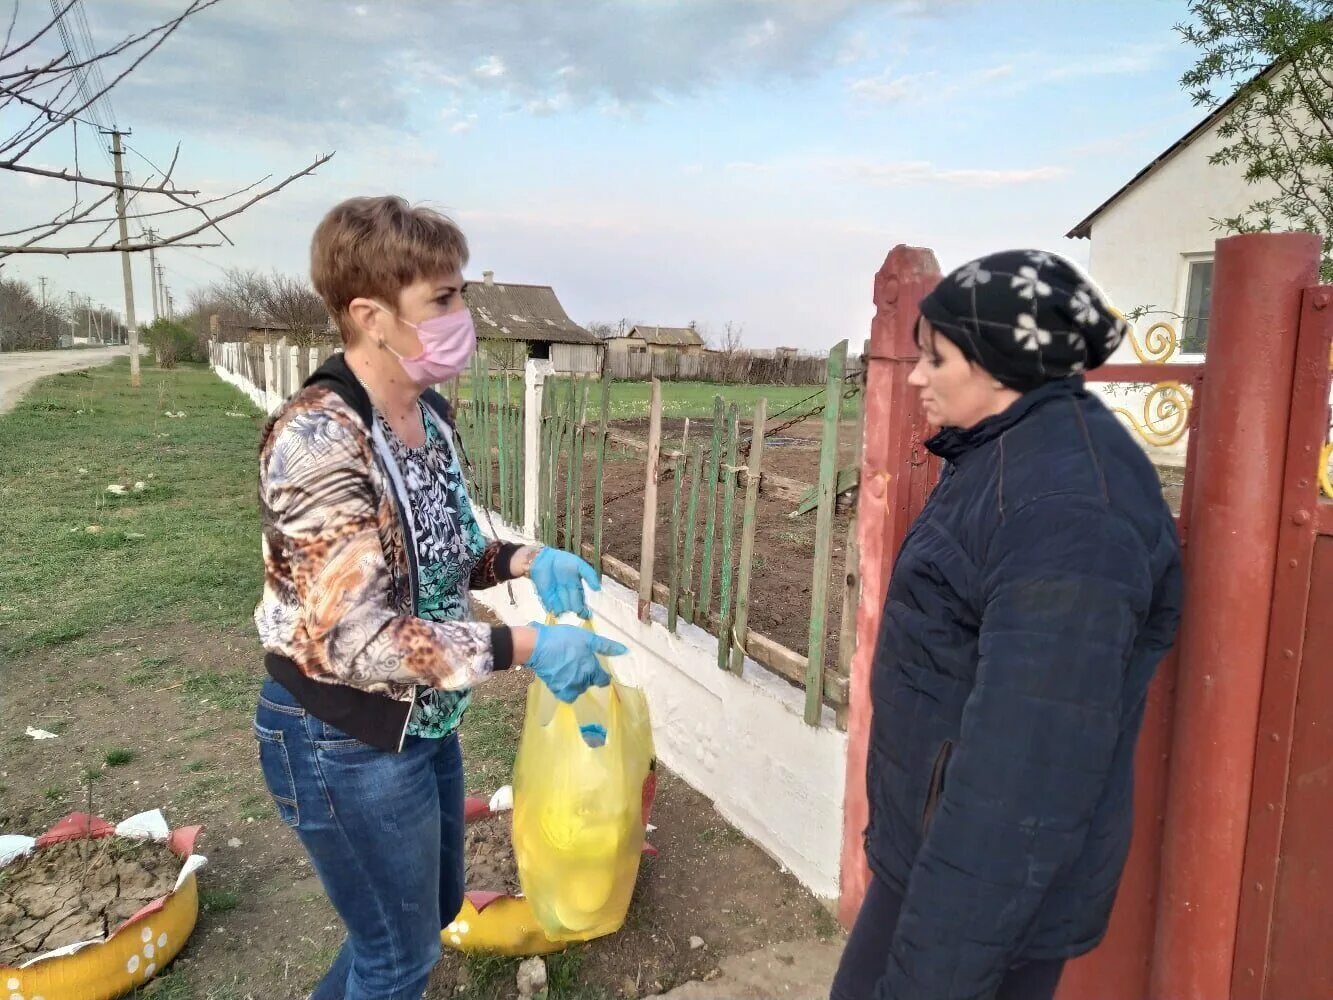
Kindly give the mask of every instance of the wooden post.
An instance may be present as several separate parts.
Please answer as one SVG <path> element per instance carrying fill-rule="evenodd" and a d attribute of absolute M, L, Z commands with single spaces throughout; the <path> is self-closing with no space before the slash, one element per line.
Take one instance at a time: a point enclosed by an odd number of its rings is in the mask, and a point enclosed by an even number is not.
<path fill-rule="evenodd" d="M 657 520 L 657 490 L 660 472 L 662 408 L 661 385 L 660 380 L 654 379 L 651 386 L 650 420 L 640 560 L 640 583 L 638 607 L 638 616 L 641 621 L 648 621 L 652 598 L 653 573 L 655 558 Z"/>
<path fill-rule="evenodd" d="M 849 521 L 845 543 L 842 607 L 838 649 L 838 672 L 845 681 L 850 678 L 852 661 L 856 648 L 856 621 L 860 598 L 860 552 L 857 514 L 853 511 Z M 871 352 L 868 340 L 862 350 L 862 371 L 860 381 L 859 411 L 854 432 L 854 452 L 852 466 L 859 474 L 863 453 L 863 437 L 865 425 L 865 367 Z M 837 726 L 845 731 L 847 725 L 847 706 L 845 701 L 837 709 Z"/>
<path fill-rule="evenodd" d="M 703 573 L 696 606 L 698 614 L 706 619 L 711 607 L 715 560 L 715 544 L 717 505 L 716 495 L 722 454 L 724 413 L 724 406 L 721 396 L 715 396 L 711 449 L 708 466 L 707 487 L 705 492 L 706 520 L 703 554 Z"/>
<path fill-rule="evenodd" d="M 829 355 L 819 475 L 819 504 L 817 516 L 806 683 L 805 722 L 810 725 L 818 725 L 822 714 L 826 633 L 827 629 L 829 578 L 832 558 L 833 522 L 836 509 L 837 456 L 842 394 L 848 344 L 842 340 Z"/>
<path fill-rule="evenodd" d="M 523 529 L 528 538 L 539 538 L 540 497 L 540 479 L 543 457 L 543 420 L 546 402 L 544 388 L 545 381 L 554 371 L 550 361 L 528 360 L 525 365 L 524 420 L 524 462 Z"/>
<path fill-rule="evenodd" d="M 600 411 L 596 445 L 596 476 L 594 484 L 593 565 L 600 573 L 602 569 L 604 502 L 604 468 L 609 420 L 611 387 L 609 371 L 604 370 L 602 378 Z"/>
<path fill-rule="evenodd" d="M 569 550 L 577 554 L 581 552 L 583 525 L 583 475 L 587 409 L 589 390 L 588 380 L 583 377 L 579 405 L 576 417 L 576 428 L 570 475 L 570 487 L 572 500 L 572 543 Z"/>
<path fill-rule="evenodd" d="M 689 435 L 689 419 L 686 417 L 681 449 L 671 456 L 671 467 L 673 480 L 670 519 L 669 580 L 669 597 L 667 627 L 672 632 L 676 632 L 680 595 L 680 577 L 681 571 L 680 544 L 682 491 Z"/>
<path fill-rule="evenodd" d="M 718 669 L 729 669 L 731 634 L 731 616 L 733 609 L 734 525 L 735 497 L 738 473 L 739 407 L 734 403 L 729 407 L 727 425 L 727 455 L 724 469 L 725 481 L 723 492 L 722 538 L 722 562 L 720 576 L 719 612 L 721 620 L 718 637 Z"/>
<path fill-rule="evenodd" d="M 867 822 L 866 769 L 872 710 L 870 694 L 871 663 L 894 556 L 913 518 L 919 511 L 936 466 L 926 460 L 922 443 L 928 434 L 915 391 L 906 380 L 919 355 L 914 338 L 919 301 L 937 285 L 941 272 L 930 250 L 898 246 L 888 256 L 874 279 L 875 316 L 872 321 L 863 420 L 864 447 L 857 513 L 861 561 L 861 597 L 857 617 L 857 645 L 849 681 L 848 748 L 845 782 L 843 840 L 839 918 L 845 927 L 852 926 L 870 878 L 864 855 L 864 836 Z"/>
<path fill-rule="evenodd" d="M 737 586 L 735 620 L 732 632 L 737 641 L 731 652 L 730 670 L 739 676 L 742 672 L 746 653 L 745 640 L 748 626 L 749 592 L 753 566 L 758 504 L 761 484 L 767 410 L 767 401 L 762 397 L 757 403 L 754 413 L 750 449 L 746 465 L 748 473 L 744 506 Z"/>
<path fill-rule="evenodd" d="M 686 537 L 684 545 L 684 573 L 685 617 L 692 623 L 696 622 L 697 593 L 694 588 L 697 533 L 697 513 L 703 468 L 704 442 L 696 442 L 687 467 L 687 476 L 691 484 L 686 522 Z"/>

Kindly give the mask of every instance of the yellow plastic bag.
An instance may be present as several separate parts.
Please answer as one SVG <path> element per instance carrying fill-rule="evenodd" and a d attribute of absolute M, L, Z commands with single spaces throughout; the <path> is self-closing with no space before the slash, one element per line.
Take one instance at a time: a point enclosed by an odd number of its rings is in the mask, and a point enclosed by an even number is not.
<path fill-rule="evenodd" d="M 571 704 L 558 701 L 543 682 L 530 684 L 514 775 L 513 843 L 521 886 L 545 935 L 556 941 L 584 941 L 615 932 L 623 925 L 635 885 L 655 782 L 655 757 L 646 699 L 641 691 L 621 685 L 614 678 L 607 688 L 590 688 Z M 605 745 L 589 746 L 579 728 L 596 724 L 606 729 Z"/>

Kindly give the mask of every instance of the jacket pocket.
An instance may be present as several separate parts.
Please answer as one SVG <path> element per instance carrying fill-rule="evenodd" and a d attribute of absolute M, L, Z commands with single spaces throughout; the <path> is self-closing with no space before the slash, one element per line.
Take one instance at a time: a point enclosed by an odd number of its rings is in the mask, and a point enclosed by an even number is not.
<path fill-rule="evenodd" d="M 299 824 L 299 811 L 296 788 L 283 731 L 261 727 L 256 723 L 253 727 L 258 745 L 261 769 L 265 782 L 283 823 L 295 829 Z"/>
<path fill-rule="evenodd" d="M 923 838 L 928 830 L 942 793 L 947 769 L 954 747 L 953 740 L 944 740 L 935 758 L 932 768 L 921 823 L 921 831 Z"/>

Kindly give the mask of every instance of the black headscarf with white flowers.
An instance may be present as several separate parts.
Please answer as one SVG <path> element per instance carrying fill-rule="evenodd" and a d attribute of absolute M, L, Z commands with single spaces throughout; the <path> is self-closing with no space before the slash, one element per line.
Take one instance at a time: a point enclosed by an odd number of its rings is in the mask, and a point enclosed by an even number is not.
<path fill-rule="evenodd" d="M 1065 258 L 1034 249 L 997 252 L 966 264 L 945 277 L 919 304 L 923 318 L 1005 386 L 1023 392 L 1051 381 L 1076 375 L 1102 365 L 1123 340 L 1129 325 L 1114 312 L 1098 287 Z"/>

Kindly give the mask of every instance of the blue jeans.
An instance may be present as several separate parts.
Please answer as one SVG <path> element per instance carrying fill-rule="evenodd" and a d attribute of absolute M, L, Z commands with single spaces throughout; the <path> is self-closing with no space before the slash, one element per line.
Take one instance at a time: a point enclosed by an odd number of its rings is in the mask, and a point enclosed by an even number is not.
<path fill-rule="evenodd" d="M 441 739 L 407 738 L 401 753 L 380 752 L 306 713 L 285 688 L 269 677 L 262 688 L 254 724 L 263 776 L 282 820 L 296 831 L 328 896 L 346 926 L 347 936 L 332 967 L 312 992 L 310 1000 L 419 1000 L 441 951 L 440 928 L 460 911 L 464 887 L 464 777 L 457 734 Z"/>

